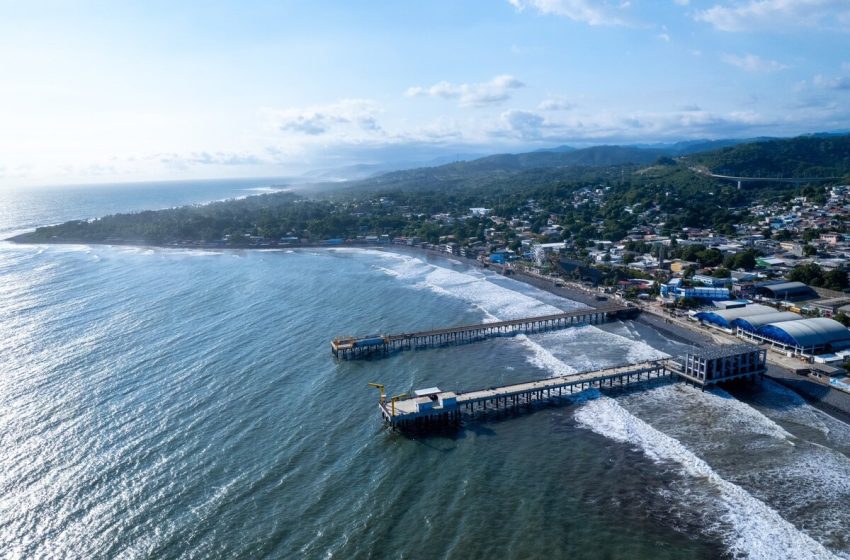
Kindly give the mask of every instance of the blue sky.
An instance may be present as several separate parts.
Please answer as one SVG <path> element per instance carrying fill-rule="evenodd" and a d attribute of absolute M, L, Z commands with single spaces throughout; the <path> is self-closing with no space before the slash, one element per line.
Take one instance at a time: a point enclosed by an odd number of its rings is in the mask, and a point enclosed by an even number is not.
<path fill-rule="evenodd" d="M 850 3 L 845 0 L 640 0 L 610 1 L 571 0 L 407 1 L 142 2 L 0 1 L 0 185 L 295 174 L 313 169 L 386 161 L 424 161 L 445 154 L 520 151 L 549 146 L 657 142 L 704 138 L 752 137 L 850 129 Z"/>

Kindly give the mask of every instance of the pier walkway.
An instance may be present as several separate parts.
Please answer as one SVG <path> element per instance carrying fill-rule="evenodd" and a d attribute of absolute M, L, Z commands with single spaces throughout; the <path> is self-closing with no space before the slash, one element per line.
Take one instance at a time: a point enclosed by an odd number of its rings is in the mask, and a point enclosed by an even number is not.
<path fill-rule="evenodd" d="M 390 426 L 402 429 L 415 428 L 426 428 L 457 423 L 463 415 L 474 416 L 493 412 L 497 413 L 556 399 L 592 388 L 600 389 L 626 386 L 636 382 L 674 378 L 678 364 L 665 359 L 577 374 L 562 376 L 467 392 L 456 393 L 437 389 L 420 391 L 413 397 L 388 401 L 383 398 L 379 405 L 383 418 Z"/>
<path fill-rule="evenodd" d="M 738 380 L 752 381 L 764 375 L 766 368 L 766 350 L 752 345 L 720 346 L 695 350 L 676 360 L 669 358 L 526 382 L 466 392 L 443 391 L 436 387 L 415 392 L 413 397 L 397 396 L 387 401 L 382 384 L 372 384 L 381 389 L 380 410 L 385 422 L 393 428 L 417 430 L 460 423 L 461 417 L 514 410 L 542 402 L 554 402 L 577 391 L 595 388 L 600 390 L 667 378 L 679 379 L 703 388 L 722 383 Z"/>
<path fill-rule="evenodd" d="M 385 335 L 381 334 L 359 337 L 339 337 L 332 340 L 331 345 L 332 354 L 339 358 L 359 358 L 378 353 L 386 353 L 395 350 L 423 349 L 452 344 L 461 344 L 483 340 L 498 336 L 510 336 L 555 330 L 583 324 L 597 324 L 619 319 L 634 319 L 640 312 L 640 308 L 614 305 L 596 307 L 550 315 L 478 324 L 444 328 L 408 333 Z"/>

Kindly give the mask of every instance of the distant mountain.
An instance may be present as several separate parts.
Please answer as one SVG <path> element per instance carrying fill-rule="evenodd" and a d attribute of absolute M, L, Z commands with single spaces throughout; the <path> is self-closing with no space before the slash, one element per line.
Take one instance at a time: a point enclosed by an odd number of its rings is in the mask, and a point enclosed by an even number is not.
<path fill-rule="evenodd" d="M 596 167 L 629 164 L 647 164 L 653 162 L 661 155 L 665 155 L 664 151 L 623 146 L 595 146 L 589 148 L 558 151 L 539 151 L 515 154 L 499 154 L 477 159 L 464 163 L 466 167 L 477 170 L 498 170 L 505 171 L 544 168 L 582 166 Z"/>
<path fill-rule="evenodd" d="M 536 152 L 555 152 L 560 153 L 571 152 L 577 150 L 577 148 L 565 145 L 561 145 L 563 146 L 559 146 L 551 148 L 543 148 L 533 151 Z"/>
<path fill-rule="evenodd" d="M 776 140 L 779 138 L 769 137 L 754 137 L 756 138 L 738 139 L 729 139 L 707 140 L 703 139 L 684 141 L 673 143 L 638 144 L 633 146 L 644 149 L 652 149 L 664 152 L 666 155 L 674 157 L 687 155 L 701 152 L 710 151 L 727 147 L 731 147 L 742 144 Z"/>
<path fill-rule="evenodd" d="M 684 159 L 688 164 L 702 166 L 715 173 L 751 177 L 783 177 L 790 178 L 843 176 L 850 173 L 850 135 L 818 134 L 786 139 L 778 139 L 737 145 L 716 150 L 689 155 Z"/>
<path fill-rule="evenodd" d="M 611 172 L 619 176 L 619 171 L 613 171 L 618 165 L 646 165 L 654 162 L 666 153 L 658 150 L 621 146 L 596 146 L 589 148 L 559 151 L 542 151 L 514 154 L 498 154 L 467 161 L 459 161 L 435 167 L 424 167 L 395 171 L 340 185 L 317 185 L 316 190 L 344 190 L 395 189 L 410 190 L 435 189 L 439 190 L 458 189 L 488 185 L 505 185 L 510 183 L 529 185 L 537 185 L 569 178 L 574 179 L 588 175 L 601 176 L 608 174 L 602 168 L 611 168 Z"/>
<path fill-rule="evenodd" d="M 443 190 L 464 189 L 484 186 L 535 185 L 592 177 L 621 176 L 620 166 L 648 166 L 663 158 L 677 158 L 686 166 L 703 166 L 715 172 L 735 175 L 771 177 L 810 177 L 840 176 L 850 172 L 850 135 L 818 134 L 789 139 L 777 139 L 762 137 L 743 140 L 732 139 L 683 141 L 671 144 L 654 144 L 635 146 L 605 145 L 579 149 L 564 146 L 524 153 L 490 155 L 467 161 L 458 160 L 442 165 L 398 170 L 340 184 L 326 184 L 315 187 L 317 191 L 340 190 L 398 189 L 405 190 Z"/>

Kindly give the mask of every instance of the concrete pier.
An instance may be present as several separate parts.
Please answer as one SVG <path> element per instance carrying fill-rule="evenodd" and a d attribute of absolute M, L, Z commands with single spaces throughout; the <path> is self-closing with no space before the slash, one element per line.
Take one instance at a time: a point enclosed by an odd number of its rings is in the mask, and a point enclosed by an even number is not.
<path fill-rule="evenodd" d="M 379 405 L 383 418 L 391 427 L 401 429 L 423 429 L 456 423 L 464 416 L 472 417 L 490 413 L 503 412 L 559 399 L 592 388 L 601 389 L 626 386 L 633 383 L 672 378 L 675 374 L 668 360 L 658 360 L 578 374 L 538 380 L 468 392 L 435 391 L 391 402 L 381 401 Z"/>
<path fill-rule="evenodd" d="M 535 333 L 561 329 L 577 325 L 602 323 L 613 320 L 635 318 L 640 312 L 639 308 L 614 305 L 610 305 L 550 315 L 479 324 L 458 326 L 417 332 L 385 335 L 381 334 L 357 337 L 339 337 L 332 340 L 331 345 L 332 354 L 339 358 L 357 358 L 399 350 L 423 349 L 453 344 L 461 344 L 484 340 L 493 337 Z"/>
<path fill-rule="evenodd" d="M 438 388 L 416 391 L 413 397 L 394 397 L 388 402 L 383 393 L 379 406 L 383 418 L 390 427 L 402 430 L 424 430 L 457 424 L 464 416 L 472 418 L 478 416 L 528 408 L 536 403 L 555 402 L 574 393 L 593 388 L 602 390 L 665 379 L 678 379 L 702 388 L 735 380 L 755 380 L 763 376 L 766 370 L 765 351 L 750 344 L 704 349 L 685 355 L 677 360 L 669 359 L 657 360 L 581 373 L 538 380 L 467 392 L 442 391 Z"/>

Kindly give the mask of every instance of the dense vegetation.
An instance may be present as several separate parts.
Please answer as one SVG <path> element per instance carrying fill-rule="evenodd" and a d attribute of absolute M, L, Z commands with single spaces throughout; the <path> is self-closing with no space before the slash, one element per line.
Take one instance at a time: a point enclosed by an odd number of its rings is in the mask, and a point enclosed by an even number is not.
<path fill-rule="evenodd" d="M 493 156 L 476 161 L 390 173 L 372 179 L 355 182 L 333 192 L 314 191 L 311 196 L 281 193 L 200 206 L 108 216 L 90 221 L 75 221 L 43 228 L 15 239 L 24 242 L 139 242 L 155 244 L 193 242 L 219 242 L 226 237 L 233 243 L 242 243 L 246 234 L 272 240 L 287 236 L 313 240 L 384 234 L 416 236 L 431 243 L 448 234 L 460 240 L 475 238 L 483 240 L 485 227 L 495 225 L 483 218 L 467 218 L 470 207 L 490 207 L 495 215 L 505 217 L 527 216 L 535 234 L 553 220 L 564 228 L 563 239 L 573 239 L 580 248 L 593 239 L 621 240 L 633 227 L 663 222 L 663 233 L 679 232 L 684 227 L 712 227 L 722 233 L 734 233 L 733 225 L 749 220 L 749 207 L 758 202 L 790 199 L 798 194 L 823 199 L 823 187 L 760 183 L 738 190 L 733 183 L 721 182 L 690 170 L 691 156 L 682 163 L 651 149 L 606 147 L 596 149 Z M 786 161 L 801 162 L 816 150 L 812 165 L 795 167 L 804 170 L 850 168 L 850 137 L 805 138 L 741 145 L 691 157 L 720 167 L 737 165 L 747 153 L 758 161 L 750 171 L 781 174 Z M 582 158 L 639 159 L 651 154 L 655 165 L 629 163 L 593 167 L 564 164 L 566 157 L 578 157 Z M 513 229 L 504 224 L 496 225 L 509 243 L 516 239 Z M 708 266 L 721 256 L 704 254 L 695 259 Z M 437 214 L 446 214 L 450 219 L 434 219 Z M 779 162 L 773 154 L 783 154 Z"/>
<path fill-rule="evenodd" d="M 706 153 L 690 156 L 686 159 L 693 164 L 704 166 L 716 173 L 752 177 L 781 177 L 785 178 L 806 177 L 841 177 L 850 174 L 850 135 L 842 136 L 811 136 L 743 144 Z"/>

